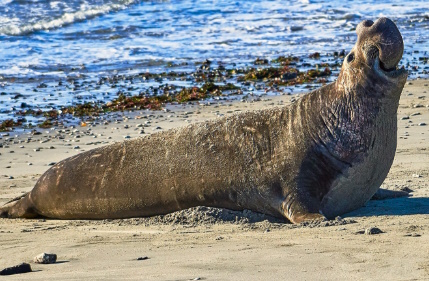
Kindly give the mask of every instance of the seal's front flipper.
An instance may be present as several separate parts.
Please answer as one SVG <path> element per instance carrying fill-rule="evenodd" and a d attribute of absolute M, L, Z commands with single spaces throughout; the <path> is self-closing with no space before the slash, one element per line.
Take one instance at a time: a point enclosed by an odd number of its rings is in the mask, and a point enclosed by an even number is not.
<path fill-rule="evenodd" d="M 290 221 L 295 224 L 307 221 L 314 221 L 318 220 L 322 221 L 327 219 L 323 214 L 319 213 L 319 209 L 316 206 L 320 205 L 318 204 L 315 199 L 310 198 L 306 198 L 306 200 L 297 200 L 297 197 L 291 196 L 291 195 L 283 201 L 282 206 L 282 212 L 285 217 Z"/>
<path fill-rule="evenodd" d="M 328 220 L 322 214 L 318 213 L 305 213 L 307 214 L 303 214 L 297 215 L 293 217 L 293 221 L 291 220 L 294 224 L 296 224 L 308 221 L 323 221 Z"/>

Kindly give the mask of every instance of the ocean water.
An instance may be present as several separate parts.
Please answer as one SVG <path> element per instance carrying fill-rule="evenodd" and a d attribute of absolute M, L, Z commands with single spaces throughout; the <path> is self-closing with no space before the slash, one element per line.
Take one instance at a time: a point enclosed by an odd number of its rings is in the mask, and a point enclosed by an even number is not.
<path fill-rule="evenodd" d="M 292 1 L 263 0 L 257 1 L 233 0 L 192 0 L 174 1 L 112 0 L 77 0 L 63 1 L 41 0 L 0 0 L 0 120 L 7 118 L 23 103 L 42 109 L 81 102 L 82 98 L 91 101 L 108 101 L 114 94 L 112 90 L 101 88 L 62 86 L 61 80 L 80 79 L 89 85 L 106 76 L 147 72 L 157 73 L 171 70 L 171 64 L 180 65 L 174 71 L 195 71 L 195 62 L 201 62 L 207 59 L 224 65 L 245 66 L 258 58 L 272 59 L 282 55 L 305 57 L 314 52 L 324 54 L 344 50 L 349 51 L 356 40 L 355 27 L 360 21 L 385 16 L 395 21 L 403 36 L 405 44 L 405 54 L 401 63 L 413 71 L 411 78 L 428 75 L 427 58 L 429 54 L 429 5 L 426 0 L 398 1 L 318 1 L 314 0 Z M 146 83 L 138 86 L 138 91 L 154 85 Z"/>

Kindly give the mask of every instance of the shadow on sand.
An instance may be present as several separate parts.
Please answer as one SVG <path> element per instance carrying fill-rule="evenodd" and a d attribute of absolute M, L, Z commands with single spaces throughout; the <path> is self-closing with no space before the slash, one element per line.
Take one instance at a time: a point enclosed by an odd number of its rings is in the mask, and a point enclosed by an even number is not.
<path fill-rule="evenodd" d="M 399 198 L 380 200 L 371 200 L 363 207 L 359 209 L 346 214 L 342 217 L 364 217 L 373 216 L 394 215 L 399 216 L 406 215 L 429 214 L 429 198 L 419 197 L 403 197 Z"/>

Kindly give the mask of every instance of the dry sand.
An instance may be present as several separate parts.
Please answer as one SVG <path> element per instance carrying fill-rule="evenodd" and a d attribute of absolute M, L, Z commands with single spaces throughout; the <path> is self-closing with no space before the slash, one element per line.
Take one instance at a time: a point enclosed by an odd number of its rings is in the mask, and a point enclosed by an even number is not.
<path fill-rule="evenodd" d="M 265 280 L 429 280 L 429 80 L 418 80 L 407 83 L 401 98 L 398 116 L 399 129 L 397 154 L 391 170 L 382 187 L 395 190 L 412 190 L 410 197 L 382 200 L 371 200 L 366 206 L 324 226 L 301 225 L 295 226 L 253 212 L 236 212 L 202 207 L 175 213 L 167 216 L 143 219 L 84 221 L 0 219 L 0 269 L 28 261 L 35 272 L 9 276 L 0 276 L 1 280 Z M 207 105 L 169 105 L 169 112 L 138 112 L 114 115 L 110 119 L 114 122 L 89 125 L 82 127 L 38 130 L 43 133 L 39 135 L 9 133 L 0 140 L 3 146 L 0 150 L 0 205 L 32 188 L 37 178 L 55 162 L 84 151 L 115 141 L 122 141 L 126 135 L 132 138 L 141 136 L 141 130 L 150 133 L 241 111 L 289 104 L 292 96 L 267 97 L 259 101 L 250 103 L 221 101 Z M 58 254 L 57 264 L 41 265 L 32 263 L 32 258 L 43 252 Z M 369 235 L 363 233 L 372 226 L 380 229 L 382 233 Z"/>

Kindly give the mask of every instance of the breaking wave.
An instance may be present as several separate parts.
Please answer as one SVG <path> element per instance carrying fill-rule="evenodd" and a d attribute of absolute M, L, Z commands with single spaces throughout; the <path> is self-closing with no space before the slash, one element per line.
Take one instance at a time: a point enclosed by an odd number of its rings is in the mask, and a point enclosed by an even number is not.
<path fill-rule="evenodd" d="M 42 19 L 37 21 L 33 23 L 29 23 L 21 25 L 14 23 L 16 20 L 12 19 L 8 22 L 11 22 L 0 27 L 0 34 L 3 35 L 13 35 L 11 36 L 25 35 L 42 30 L 50 30 L 58 28 L 78 22 L 93 18 L 99 16 L 109 13 L 125 9 L 130 5 L 136 3 L 138 0 L 124 0 L 119 3 L 102 5 L 92 7 L 88 8 L 84 6 L 82 9 L 74 12 L 64 13 L 59 17 L 52 19 Z M 3 17 L 3 23 L 5 20 Z"/>

